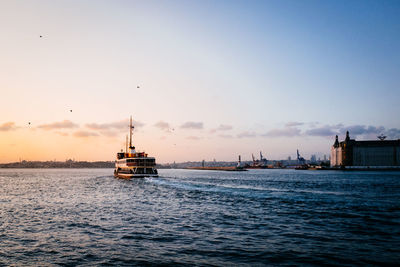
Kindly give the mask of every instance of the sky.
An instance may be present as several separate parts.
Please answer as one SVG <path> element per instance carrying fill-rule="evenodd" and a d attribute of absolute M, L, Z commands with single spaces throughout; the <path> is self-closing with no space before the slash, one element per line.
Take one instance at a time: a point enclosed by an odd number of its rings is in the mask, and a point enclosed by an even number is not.
<path fill-rule="evenodd" d="M 376 140 L 377 135 L 384 134 L 390 139 L 400 139 L 400 1 L 394 1 L 190 1 L 0 1 L 0 162 L 14 162 L 20 160 L 114 160 L 116 152 L 124 149 L 129 117 L 133 116 L 135 128 L 133 139 L 137 149 L 155 157 L 158 163 L 210 160 L 236 161 L 239 154 L 245 161 L 262 151 L 267 159 L 295 158 L 297 148 L 303 157 L 328 155 L 336 134 L 343 140 L 346 130 L 357 140 Z"/>

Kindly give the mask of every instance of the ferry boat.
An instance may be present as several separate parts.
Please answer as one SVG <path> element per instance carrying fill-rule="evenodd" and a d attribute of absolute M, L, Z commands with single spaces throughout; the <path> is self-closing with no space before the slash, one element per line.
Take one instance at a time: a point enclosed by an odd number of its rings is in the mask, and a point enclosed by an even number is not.
<path fill-rule="evenodd" d="M 121 152 L 117 153 L 117 157 L 115 163 L 114 177 L 119 178 L 129 179 L 133 178 L 154 177 L 158 177 L 158 172 L 155 166 L 156 166 L 155 157 L 150 157 L 144 152 L 137 152 L 135 148 L 132 144 L 132 134 L 134 127 L 132 124 L 132 118 L 131 116 L 129 129 L 130 133 L 129 143 L 129 147 L 126 139 L 126 150 L 124 153 L 121 149 Z"/>

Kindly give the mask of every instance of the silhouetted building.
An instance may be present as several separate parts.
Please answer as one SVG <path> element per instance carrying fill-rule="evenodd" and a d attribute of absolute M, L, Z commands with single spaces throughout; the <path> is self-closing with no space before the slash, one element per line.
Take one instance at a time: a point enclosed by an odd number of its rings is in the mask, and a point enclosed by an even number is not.
<path fill-rule="evenodd" d="M 310 161 L 313 163 L 316 163 L 317 162 L 316 155 L 311 155 Z"/>
<path fill-rule="evenodd" d="M 400 139 L 396 140 L 381 140 L 361 141 L 357 141 L 349 138 L 349 133 L 347 130 L 345 140 L 341 142 L 338 141 L 338 137 L 336 134 L 336 139 L 334 144 L 331 149 L 331 166 L 334 167 L 356 166 L 365 167 L 389 167 L 400 166 Z"/>

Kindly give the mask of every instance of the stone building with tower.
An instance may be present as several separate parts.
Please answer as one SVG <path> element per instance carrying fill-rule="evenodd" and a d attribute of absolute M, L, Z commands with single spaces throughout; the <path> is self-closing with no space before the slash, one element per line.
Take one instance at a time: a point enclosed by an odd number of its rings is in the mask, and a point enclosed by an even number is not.
<path fill-rule="evenodd" d="M 345 141 L 339 142 L 337 134 L 336 137 L 335 142 L 331 148 L 331 167 L 335 167 L 354 168 L 359 167 L 364 168 L 368 167 L 377 168 L 400 168 L 400 139 L 396 140 L 385 140 L 385 137 L 379 136 L 380 140 L 357 141 L 354 139 L 350 139 L 349 133 L 347 130 Z"/>

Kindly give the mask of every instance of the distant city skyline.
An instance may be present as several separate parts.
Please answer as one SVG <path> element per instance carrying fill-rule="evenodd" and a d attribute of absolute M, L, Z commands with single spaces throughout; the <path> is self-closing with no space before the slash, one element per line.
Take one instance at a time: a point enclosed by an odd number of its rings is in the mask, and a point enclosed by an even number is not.
<path fill-rule="evenodd" d="M 27 160 L 113 160 L 116 152 L 125 147 L 125 137 L 128 132 L 128 119 L 131 114 L 135 120 L 134 145 L 155 157 L 159 163 L 207 160 L 235 161 L 239 154 L 245 162 L 261 151 L 267 159 L 295 159 L 297 148 L 307 160 L 314 154 L 318 159 L 328 155 L 337 133 L 342 140 L 348 130 L 352 139 L 375 139 L 382 133 L 390 139 L 400 139 L 399 103 L 400 95 L 400 2 L 394 1 L 129 1 L 1 1 L 0 6 L 0 91 L 0 163 Z"/>

